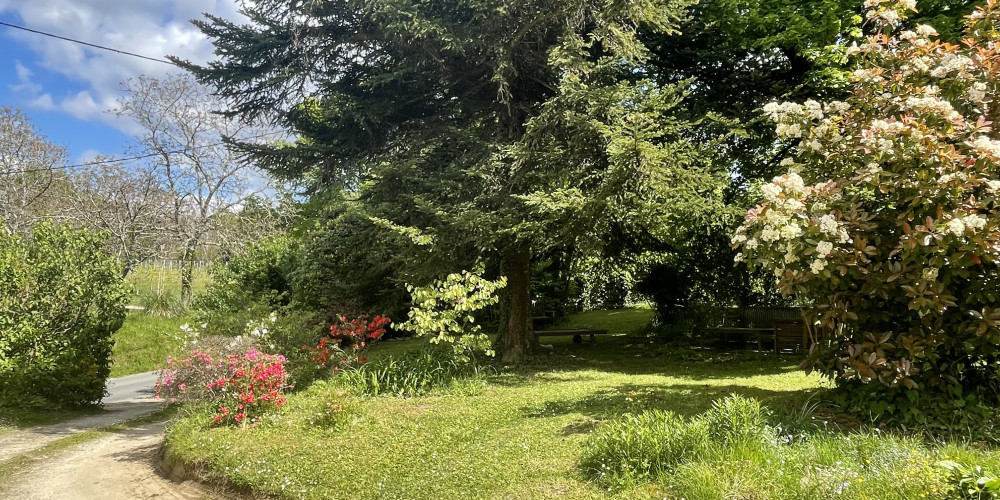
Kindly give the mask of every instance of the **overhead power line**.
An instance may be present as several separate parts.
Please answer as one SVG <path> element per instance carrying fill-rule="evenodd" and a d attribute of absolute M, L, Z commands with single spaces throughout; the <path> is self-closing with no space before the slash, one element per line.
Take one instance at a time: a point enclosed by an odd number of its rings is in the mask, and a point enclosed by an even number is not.
<path fill-rule="evenodd" d="M 56 166 L 44 168 L 37 168 L 0 172 L 0 174 L 7 175 L 11 175 L 60 170 L 65 170 L 106 164 L 123 163 L 164 155 L 178 154 L 206 148 L 218 146 L 227 144 L 224 142 L 217 142 L 210 144 L 206 144 L 189 148 L 182 148 L 178 149 L 122 158 L 113 158 L 70 165 Z M 246 140 L 257 139 L 283 133 L 280 131 L 276 131 L 246 138 L 241 140 Z"/>
<path fill-rule="evenodd" d="M 152 57 L 116 49 L 87 42 L 65 37 L 4 22 L 0 22 L 0 25 L 37 34 L 75 43 L 103 50 L 114 52 L 119 54 L 131 56 L 162 63 L 176 65 L 169 60 Z"/>

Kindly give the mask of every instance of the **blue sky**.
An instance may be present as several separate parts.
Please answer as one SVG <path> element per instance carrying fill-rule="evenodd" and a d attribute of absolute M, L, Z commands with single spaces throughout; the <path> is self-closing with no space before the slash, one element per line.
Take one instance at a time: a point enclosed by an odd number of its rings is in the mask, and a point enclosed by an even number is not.
<path fill-rule="evenodd" d="M 20 108 L 29 116 L 33 124 L 52 142 L 68 148 L 70 162 L 77 163 L 91 159 L 95 154 L 118 155 L 123 153 L 135 131 L 133 124 L 110 113 L 120 95 L 118 82 L 144 74 L 158 76 L 180 71 L 173 66 L 82 46 L 68 42 L 0 26 L 0 105 Z M 202 17 L 202 12 L 208 12 L 232 19 L 238 18 L 236 0 L 0 0 L 0 21 L 157 58 L 170 54 L 200 62 L 212 58 L 212 46 L 187 20 Z"/>

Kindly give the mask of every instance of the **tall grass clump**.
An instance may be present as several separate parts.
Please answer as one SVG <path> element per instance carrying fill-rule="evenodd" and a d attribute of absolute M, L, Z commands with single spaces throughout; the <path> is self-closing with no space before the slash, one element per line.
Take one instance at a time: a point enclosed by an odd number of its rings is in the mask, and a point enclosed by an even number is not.
<path fill-rule="evenodd" d="M 423 395 L 436 388 L 447 387 L 458 381 L 480 376 L 482 368 L 433 349 L 424 350 L 378 359 L 344 371 L 341 378 L 346 385 L 365 395 L 393 395 L 407 397 Z"/>
<path fill-rule="evenodd" d="M 637 415 L 627 415 L 622 419 L 605 424 L 592 439 L 582 463 L 584 470 L 601 485 L 613 489 L 627 488 L 643 482 L 652 481 L 686 463 L 707 460 L 765 461 L 772 456 L 778 434 L 768 422 L 770 414 L 757 400 L 733 395 L 714 402 L 710 411 L 691 419 L 685 419 L 671 412 L 653 410 Z"/>
<path fill-rule="evenodd" d="M 709 433 L 703 420 L 688 421 L 670 411 L 652 410 L 636 415 L 627 415 L 623 418 L 604 425 L 592 440 L 582 463 L 585 471 L 602 486 L 613 489 L 620 489 L 653 479 L 664 473 L 672 472 L 676 466 L 701 454 L 706 447 Z"/>
<path fill-rule="evenodd" d="M 774 442 L 776 435 L 773 427 L 768 424 L 770 412 L 765 409 L 758 400 L 737 395 L 732 395 L 723 399 L 713 402 L 712 408 L 700 417 L 712 441 L 723 446 L 765 446 Z"/>
<path fill-rule="evenodd" d="M 921 436 L 897 435 L 876 431 L 842 433 L 817 429 L 809 434 L 807 439 L 786 439 L 772 423 L 772 414 L 756 400 L 734 395 L 714 402 L 707 412 L 686 420 L 670 412 L 652 411 L 632 415 L 604 424 L 589 441 L 581 465 L 584 471 L 601 487 L 628 497 L 651 484 L 659 485 L 672 498 L 764 498 L 785 499 L 820 498 L 864 499 L 959 498 L 991 498 L 989 487 L 1000 487 L 1000 480 L 984 472 L 993 465 L 988 463 L 977 464 L 964 446 L 953 449 L 935 450 L 924 442 Z"/>
<path fill-rule="evenodd" d="M 186 311 L 186 307 L 178 294 L 171 290 L 162 289 L 148 290 L 141 293 L 138 300 L 139 305 L 143 308 L 144 313 L 150 316 L 161 317 L 178 317 L 183 315 Z"/>

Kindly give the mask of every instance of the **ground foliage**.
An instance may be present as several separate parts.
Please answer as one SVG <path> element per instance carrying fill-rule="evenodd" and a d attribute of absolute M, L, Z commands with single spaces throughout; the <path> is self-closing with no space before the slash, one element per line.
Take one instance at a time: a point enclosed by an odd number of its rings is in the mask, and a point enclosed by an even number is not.
<path fill-rule="evenodd" d="M 418 339 L 381 343 L 372 350 L 373 360 L 354 377 L 332 378 L 290 396 L 286 405 L 251 430 L 216 428 L 207 423 L 210 410 L 186 417 L 168 432 L 170 455 L 197 463 L 237 483 L 270 494 L 291 498 L 327 498 L 332 490 L 350 498 L 623 498 L 875 498 L 898 499 L 950 497 L 961 480 L 936 463 L 947 459 L 961 465 L 967 478 L 994 477 L 1000 463 L 995 450 L 970 445 L 966 439 L 926 441 L 922 435 L 903 435 L 862 427 L 828 407 L 814 405 L 821 378 L 796 370 L 794 358 L 757 353 L 735 356 L 685 348 L 645 348 L 624 337 L 600 337 L 597 345 L 574 344 L 566 337 L 553 339 L 554 354 L 528 365 L 483 374 L 467 383 L 448 383 L 445 372 L 458 367 L 442 365 L 424 352 Z M 593 313 L 575 320 L 613 324 L 621 315 Z M 344 463 L 366 463 L 366 474 L 344 474 Z M 839 430 L 831 418 L 850 426 Z"/>

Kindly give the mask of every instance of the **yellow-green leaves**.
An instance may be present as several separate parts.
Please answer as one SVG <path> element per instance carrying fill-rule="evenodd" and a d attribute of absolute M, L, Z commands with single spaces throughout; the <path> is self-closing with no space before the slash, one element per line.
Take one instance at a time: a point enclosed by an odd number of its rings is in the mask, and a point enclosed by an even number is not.
<path fill-rule="evenodd" d="M 420 336 L 428 336 L 430 342 L 435 344 L 444 342 L 452 345 L 455 358 L 468 363 L 474 359 L 476 352 L 482 352 L 487 356 L 493 356 L 488 336 L 480 331 L 481 327 L 475 323 L 475 318 L 473 313 L 497 302 L 496 292 L 506 285 L 506 278 L 502 277 L 494 282 L 480 277 L 483 271 L 481 267 L 474 272 L 465 271 L 450 274 L 443 280 L 436 280 L 431 285 L 424 287 L 406 286 L 412 297 L 412 305 L 407 322 L 397 326 L 402 329 L 415 332 Z"/>

